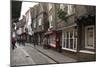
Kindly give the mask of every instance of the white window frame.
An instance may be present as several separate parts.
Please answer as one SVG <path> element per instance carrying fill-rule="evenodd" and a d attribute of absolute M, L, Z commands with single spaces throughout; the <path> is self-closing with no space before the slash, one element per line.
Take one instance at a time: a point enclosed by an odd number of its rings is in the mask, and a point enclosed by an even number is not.
<path fill-rule="evenodd" d="M 29 14 L 28 17 L 29 15 L 28 20 L 28 25 L 31 25 L 32 19 L 31 18 L 31 14 L 29 10 Z"/>
<path fill-rule="evenodd" d="M 94 35 L 95 37 L 94 32 L 94 25 L 89 26 L 85 27 L 85 48 L 92 49 L 94 49 Z M 93 47 L 88 46 L 87 43 L 87 33 L 86 29 L 90 28 L 93 27 Z"/>
<path fill-rule="evenodd" d="M 52 23 L 53 17 L 51 14 L 49 17 L 49 28 L 52 28 L 53 27 Z"/>
<path fill-rule="evenodd" d="M 67 5 L 68 9 L 67 11 L 68 15 L 71 15 L 73 13 L 73 9 L 72 6 L 74 5 Z"/>
<path fill-rule="evenodd" d="M 69 47 L 68 47 L 70 50 L 70 32 L 68 32 L 69 36 L 68 37 L 69 45 L 68 43 Z"/>
<path fill-rule="evenodd" d="M 69 51 L 73 51 L 76 52 L 76 48 L 77 48 L 77 38 L 76 39 L 74 33 L 78 33 L 76 31 L 71 31 L 73 33 L 73 37 L 72 38 L 70 38 L 70 32 L 62 32 L 62 49 L 69 50 Z M 73 48 L 70 48 L 70 39 L 73 39 Z M 68 48 L 66 47 L 66 45 L 67 44 L 66 41 L 68 39 L 69 42 L 68 42 Z M 76 41 L 76 44 L 74 44 L 75 43 L 74 41 Z M 68 33 L 68 36 L 67 36 L 67 33 Z M 64 43 L 65 42 L 65 44 Z M 64 46 L 65 45 L 65 46 Z"/>
<path fill-rule="evenodd" d="M 36 28 L 36 21 L 34 21 L 34 28 Z"/>
<path fill-rule="evenodd" d="M 42 25 L 42 19 L 40 17 L 38 21 L 39 25 L 38 23 L 39 26 Z"/>
<path fill-rule="evenodd" d="M 65 7 L 64 4 L 60 4 L 60 9 L 64 10 Z"/>
<path fill-rule="evenodd" d="M 74 37 L 75 37 L 74 32 L 73 30 L 73 37 L 72 36 L 73 40 L 73 49 L 75 49 L 74 46 L 74 42 L 75 38 Z"/>
<path fill-rule="evenodd" d="M 62 32 L 62 49 L 64 45 L 64 32 Z"/>
<path fill-rule="evenodd" d="M 41 11 L 43 11 L 43 6 L 40 4 Z"/>
<path fill-rule="evenodd" d="M 50 11 L 52 7 L 53 7 L 51 3 L 48 4 L 49 8 L 49 12 Z"/>
<path fill-rule="evenodd" d="M 55 46 L 55 35 L 50 35 L 49 38 L 50 38 L 49 41 L 49 45 L 53 46 L 54 44 Z"/>
<path fill-rule="evenodd" d="M 76 35 L 74 35 L 76 38 L 75 37 L 76 42 L 76 46 L 75 44 L 76 48 L 75 46 L 74 49 L 77 49 L 77 37 L 78 36 L 77 31 L 75 31 Z"/>

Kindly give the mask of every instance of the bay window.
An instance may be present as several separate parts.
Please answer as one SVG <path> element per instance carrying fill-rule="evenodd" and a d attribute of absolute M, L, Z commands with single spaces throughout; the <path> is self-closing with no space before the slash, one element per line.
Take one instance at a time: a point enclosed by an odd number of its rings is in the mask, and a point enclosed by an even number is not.
<path fill-rule="evenodd" d="M 94 44 L 95 46 L 94 41 L 94 36 L 95 38 L 94 31 L 94 26 L 90 25 L 92 26 L 89 26 L 85 27 L 85 48 L 92 49 L 94 49 Z"/>
<path fill-rule="evenodd" d="M 69 32 L 63 32 L 62 35 L 62 49 L 71 49 L 75 50 L 77 45 L 77 39 L 76 35 L 77 37 L 77 32 L 76 31 L 73 31 Z"/>

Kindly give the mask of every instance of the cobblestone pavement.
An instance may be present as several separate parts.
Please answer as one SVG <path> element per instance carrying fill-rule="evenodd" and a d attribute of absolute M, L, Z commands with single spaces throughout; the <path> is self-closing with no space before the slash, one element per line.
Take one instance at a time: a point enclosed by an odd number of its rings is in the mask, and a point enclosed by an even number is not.
<path fill-rule="evenodd" d="M 24 46 L 20 45 L 20 46 L 17 44 L 16 43 L 17 46 L 18 47 L 13 50 L 11 50 L 11 66 L 25 65 L 33 65 L 40 64 L 44 64 L 57 63 L 54 61 L 50 58 L 38 51 L 37 50 L 34 46 L 34 48 L 29 46 Z"/>
<path fill-rule="evenodd" d="M 16 44 L 17 48 L 16 48 L 13 50 L 11 50 L 11 66 L 27 65 L 31 65 L 44 64 L 60 63 L 72 62 L 76 62 L 78 61 L 74 59 L 61 54 L 61 53 L 58 52 L 51 49 L 43 49 L 43 47 L 39 46 L 35 46 L 34 48 L 33 44 L 26 43 L 26 45 L 24 46 L 20 44 L 20 46 L 17 42 Z"/>

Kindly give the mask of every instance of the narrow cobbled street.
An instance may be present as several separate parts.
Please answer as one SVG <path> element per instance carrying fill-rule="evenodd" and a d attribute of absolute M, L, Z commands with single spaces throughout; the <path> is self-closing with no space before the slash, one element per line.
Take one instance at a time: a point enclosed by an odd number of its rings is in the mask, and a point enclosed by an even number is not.
<path fill-rule="evenodd" d="M 11 66 L 26 65 L 31 65 L 46 64 L 51 64 L 55 63 L 53 64 L 57 63 L 70 62 L 76 62 L 76 60 L 65 56 L 64 55 L 60 55 L 62 54 L 55 51 L 48 49 L 43 49 L 43 47 L 39 46 L 35 46 L 35 48 L 32 44 L 26 43 L 25 46 L 24 46 L 20 44 L 20 46 L 17 42 L 16 44 L 17 48 L 16 48 L 13 50 L 11 50 Z"/>

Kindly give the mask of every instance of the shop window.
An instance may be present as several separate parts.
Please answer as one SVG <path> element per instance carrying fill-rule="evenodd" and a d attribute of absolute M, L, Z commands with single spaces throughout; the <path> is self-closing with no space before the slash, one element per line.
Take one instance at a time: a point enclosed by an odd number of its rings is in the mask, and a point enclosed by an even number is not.
<path fill-rule="evenodd" d="M 85 48 L 94 49 L 94 35 L 95 37 L 94 32 L 94 26 L 89 26 L 85 28 Z"/>
<path fill-rule="evenodd" d="M 78 48 L 76 47 L 77 45 L 77 32 L 74 32 L 74 49 Z"/>
<path fill-rule="evenodd" d="M 70 48 L 73 49 L 73 39 L 70 39 Z"/>
<path fill-rule="evenodd" d="M 70 47 L 69 46 L 69 39 L 68 34 L 70 33 L 66 32 L 66 48 Z"/>
<path fill-rule="evenodd" d="M 77 37 L 77 32 L 73 31 L 69 32 L 63 32 L 62 35 L 62 48 L 67 49 L 67 48 L 70 49 L 74 49 L 72 50 L 76 49 L 77 42 L 77 38 L 76 35 Z"/>
<path fill-rule="evenodd" d="M 63 47 L 67 47 L 65 46 L 66 44 L 66 42 L 64 38 L 64 42 Z"/>
<path fill-rule="evenodd" d="M 65 38 L 64 33 L 62 33 L 62 45 L 63 43 L 62 47 L 65 47 L 65 41 L 64 36 Z"/>
<path fill-rule="evenodd" d="M 52 46 L 56 45 L 55 44 L 55 35 L 51 35 L 49 36 L 50 40 L 49 38 L 49 44 Z"/>
<path fill-rule="evenodd" d="M 68 43 L 69 45 L 69 39 L 66 39 L 66 48 L 70 47 L 69 46 Z"/>

